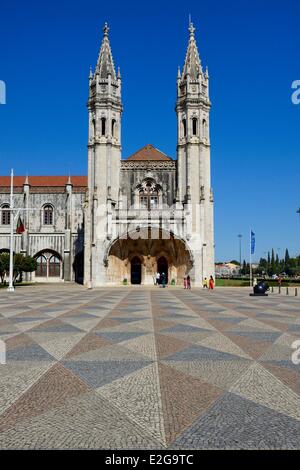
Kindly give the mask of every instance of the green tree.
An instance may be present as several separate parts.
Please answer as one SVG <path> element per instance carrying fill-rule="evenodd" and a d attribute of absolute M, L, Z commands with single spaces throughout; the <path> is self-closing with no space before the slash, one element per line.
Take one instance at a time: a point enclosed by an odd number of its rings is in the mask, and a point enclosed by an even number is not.
<path fill-rule="evenodd" d="M 37 266 L 36 260 L 30 256 L 25 256 L 22 254 L 18 253 L 14 255 L 13 264 L 13 280 L 15 281 L 20 274 L 21 276 L 23 272 L 32 272 L 36 270 Z M 9 260 L 10 258 L 8 253 L 2 253 L 0 256 L 0 272 L 1 282 L 4 283 L 4 277 L 9 275 Z"/>
<path fill-rule="evenodd" d="M 290 259 L 289 252 L 287 248 L 285 251 L 285 263 L 288 264 Z"/>
<path fill-rule="evenodd" d="M 0 273 L 1 281 L 3 284 L 5 275 L 8 274 L 9 270 L 9 254 L 5 252 L 5 253 L 0 254 Z"/>
<path fill-rule="evenodd" d="M 37 268 L 37 264 L 36 259 L 30 256 L 24 256 L 21 267 L 23 272 L 34 272 Z"/>

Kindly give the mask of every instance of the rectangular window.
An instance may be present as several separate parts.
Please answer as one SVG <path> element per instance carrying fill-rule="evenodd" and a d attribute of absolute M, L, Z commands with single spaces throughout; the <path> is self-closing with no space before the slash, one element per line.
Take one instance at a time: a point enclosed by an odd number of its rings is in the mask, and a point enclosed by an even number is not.
<path fill-rule="evenodd" d="M 158 204 L 158 197 L 156 196 L 151 196 L 150 199 L 150 205 L 151 209 L 156 208 Z"/>
<path fill-rule="evenodd" d="M 148 197 L 146 196 L 141 196 L 140 199 L 140 206 L 143 208 L 147 208 L 148 206 Z"/>

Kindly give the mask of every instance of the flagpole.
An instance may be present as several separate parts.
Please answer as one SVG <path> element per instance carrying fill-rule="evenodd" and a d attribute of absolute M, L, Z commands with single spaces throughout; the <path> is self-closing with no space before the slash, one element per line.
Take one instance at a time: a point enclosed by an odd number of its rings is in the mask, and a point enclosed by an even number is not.
<path fill-rule="evenodd" d="M 13 179 L 14 175 L 13 172 L 13 168 L 11 171 L 11 182 L 10 203 L 10 248 L 9 269 L 9 285 L 7 290 L 10 292 L 14 292 L 13 279 L 13 265 L 14 233 L 14 224 L 13 197 Z"/>
<path fill-rule="evenodd" d="M 252 237 L 251 234 L 252 236 L 252 231 L 250 228 L 250 287 L 252 287 Z"/>

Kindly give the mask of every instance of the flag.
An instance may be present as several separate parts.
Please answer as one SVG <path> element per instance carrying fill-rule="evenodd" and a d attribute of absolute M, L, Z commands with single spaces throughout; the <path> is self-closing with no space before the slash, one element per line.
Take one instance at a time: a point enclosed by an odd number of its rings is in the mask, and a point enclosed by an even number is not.
<path fill-rule="evenodd" d="M 251 229 L 251 255 L 254 254 L 255 250 L 255 234 Z"/>
<path fill-rule="evenodd" d="M 16 233 L 18 234 L 22 234 L 25 230 L 24 224 L 20 216 L 19 216 L 16 229 Z"/>

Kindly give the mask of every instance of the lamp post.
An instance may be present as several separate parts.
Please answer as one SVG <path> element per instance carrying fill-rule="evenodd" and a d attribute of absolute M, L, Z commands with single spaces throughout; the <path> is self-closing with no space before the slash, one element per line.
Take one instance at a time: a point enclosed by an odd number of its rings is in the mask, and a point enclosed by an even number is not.
<path fill-rule="evenodd" d="M 9 269 L 9 285 L 7 290 L 10 292 L 14 292 L 13 279 L 13 266 L 14 236 L 14 212 L 13 201 L 14 203 L 13 194 L 13 170 L 11 170 L 11 182 L 10 203 L 10 248 Z"/>
<path fill-rule="evenodd" d="M 240 234 L 238 234 L 239 242 L 239 253 L 240 269 L 240 276 L 241 274 L 242 264 L 241 247 L 241 243 L 242 235 Z"/>

